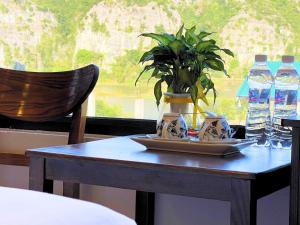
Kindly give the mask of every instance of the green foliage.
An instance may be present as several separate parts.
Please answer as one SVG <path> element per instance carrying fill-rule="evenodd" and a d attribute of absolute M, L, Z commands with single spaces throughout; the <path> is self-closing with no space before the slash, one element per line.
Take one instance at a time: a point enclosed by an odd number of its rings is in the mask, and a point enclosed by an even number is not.
<path fill-rule="evenodd" d="M 58 25 L 53 29 L 51 34 L 47 33 L 43 34 L 42 38 L 38 46 L 38 50 L 41 55 L 40 59 L 42 60 L 43 70 L 51 71 L 58 70 L 64 70 L 73 68 L 73 57 L 75 53 L 75 40 L 80 23 L 87 13 L 91 8 L 95 4 L 99 3 L 102 0 L 87 0 L 83 1 L 79 0 L 31 0 L 36 4 L 40 10 L 45 11 L 49 11 L 53 13 L 57 19 Z"/>
<path fill-rule="evenodd" d="M 100 99 L 97 99 L 96 102 L 96 116 L 104 116 L 115 117 L 119 117 L 125 114 L 124 113 L 121 108 L 120 106 L 112 105 L 109 104 Z"/>
<path fill-rule="evenodd" d="M 203 31 L 197 33 L 195 26 L 190 29 L 185 29 L 183 25 L 179 30 L 176 35 L 169 34 L 144 33 L 140 36 L 149 37 L 159 42 L 159 44 L 150 50 L 144 53 L 139 62 L 142 64 L 149 61 L 152 63 L 145 66 L 136 81 L 136 83 L 145 71 L 153 70 L 152 74 L 150 78 L 154 78 L 159 79 L 154 87 L 154 93 L 157 105 L 159 105 L 162 94 L 162 83 L 166 83 L 168 87 L 168 91 L 174 93 L 189 93 L 194 103 L 198 97 L 207 102 L 202 94 L 206 95 L 211 90 L 214 92 L 214 101 L 216 97 L 216 92 L 213 81 L 211 79 L 208 73 L 210 70 L 221 71 L 228 75 L 224 67 L 224 62 L 218 52 L 223 51 L 224 53 L 233 57 L 233 53 L 228 49 L 223 49 L 216 45 L 216 40 L 206 38 L 212 34 Z"/>
<path fill-rule="evenodd" d="M 22 54 L 18 53 L 21 55 L 17 58 L 19 60 L 26 65 L 26 69 L 29 70 L 35 70 L 33 69 L 37 68 L 37 59 L 36 54 L 32 49 L 26 48 L 25 48 Z M 26 57 L 23 56 L 26 55 Z"/>
<path fill-rule="evenodd" d="M 127 6 L 134 6 L 132 5 L 144 6 L 152 2 L 156 2 L 159 5 L 167 5 L 172 3 L 172 0 L 154 0 L 156 1 L 152 0 L 123 0 Z"/>
<path fill-rule="evenodd" d="M 33 0 L 40 9 L 46 11 L 51 11 L 56 17 L 58 21 L 58 32 L 62 37 L 67 38 L 73 38 L 77 29 L 77 23 L 83 18 L 93 5 L 101 1 L 102 0 L 84 0 L 86 1 L 78 0 L 71 0 L 73 1 L 65 0 Z"/>
<path fill-rule="evenodd" d="M 95 13 L 94 15 L 93 13 L 92 18 L 92 31 L 95 32 L 99 32 L 105 34 L 107 36 L 109 36 L 109 32 L 105 23 L 100 23 Z"/>
<path fill-rule="evenodd" d="M 92 31 L 95 32 L 100 32 L 101 28 L 101 26 L 95 13 L 94 15 L 93 13 L 92 18 Z"/>
<path fill-rule="evenodd" d="M 8 65 L 12 65 L 13 61 L 13 59 L 10 48 L 7 46 L 5 46 L 4 51 L 4 64 Z"/>
<path fill-rule="evenodd" d="M 77 67 L 81 67 L 90 64 L 96 64 L 100 66 L 101 66 L 104 56 L 103 54 L 94 51 L 90 51 L 85 49 L 81 49 L 77 52 L 76 57 L 76 61 L 75 66 Z"/>
<path fill-rule="evenodd" d="M 209 1 L 193 1 L 189 4 L 184 3 L 180 3 L 176 8 L 178 12 L 183 23 L 188 27 L 190 27 L 196 24 L 200 30 L 210 30 L 216 32 L 214 35 L 215 39 L 219 42 L 223 40 L 219 35 L 219 34 L 227 23 L 229 22 L 231 18 L 237 14 L 241 9 L 243 3 L 237 0 L 223 1 L 225 0 L 211 0 Z"/>
<path fill-rule="evenodd" d="M 293 34 L 289 41 L 288 45 L 285 52 L 287 54 L 291 54 L 299 57 L 300 53 L 295 46 L 300 46 L 300 39 L 298 34 L 300 33 L 300 29 L 299 10 L 296 9 L 300 7 L 300 3 L 296 1 L 292 1 L 270 0 L 265 0 L 263 1 L 247 1 L 245 7 L 249 8 L 250 7 L 255 9 L 255 18 L 260 18 L 266 20 L 271 24 L 273 24 L 276 28 L 277 35 L 279 36 L 283 35 L 280 32 L 280 28 L 290 28 Z M 289 47 L 293 45 L 295 47 Z"/>
<path fill-rule="evenodd" d="M 4 64 L 7 66 L 9 66 L 13 64 L 13 59 L 11 50 L 10 46 L 6 43 L 0 40 L 0 45 L 1 43 L 4 49 Z"/>
<path fill-rule="evenodd" d="M 5 14 L 9 12 L 9 9 L 2 3 L 0 3 L 0 13 Z"/>
<path fill-rule="evenodd" d="M 284 44 L 284 48 L 277 52 L 288 54 L 292 54 L 300 59 L 300 53 L 297 49 L 300 44 L 300 28 L 299 11 L 300 5 L 299 1 L 263 0 L 242 1 L 238 0 L 212 0 L 206 1 L 202 0 L 184 1 L 162 0 L 63 0 L 14 0 L 0 3 L 0 14 L 12 13 L 10 4 L 17 4 L 26 13 L 21 13 L 16 16 L 16 31 L 23 31 L 36 22 L 33 20 L 36 13 L 36 7 L 41 11 L 53 13 L 56 22 L 52 24 L 52 18 L 42 20 L 42 25 L 45 32 L 35 47 L 24 43 L 24 47 L 19 44 L 15 46 L 7 41 L 0 41 L 5 66 L 12 66 L 14 59 L 25 64 L 27 69 L 34 70 L 49 71 L 70 69 L 93 62 L 100 64 L 105 60 L 105 70 L 101 69 L 101 85 L 103 80 L 107 83 L 121 83 L 128 86 L 136 79 L 136 75 L 142 70 L 142 64 L 136 65 L 136 61 L 142 56 L 145 48 L 150 49 L 154 45 L 144 46 L 147 42 L 142 42 L 138 49 L 122 51 L 116 56 L 103 55 L 95 50 L 86 52 L 82 50 L 76 51 L 76 38 L 79 32 L 83 30 L 89 10 L 95 5 L 100 2 L 110 7 L 111 19 L 116 22 L 97 20 L 97 14 L 93 14 L 91 29 L 95 32 L 99 32 L 107 37 L 114 34 L 113 30 L 124 31 L 132 31 L 132 26 L 140 32 L 146 32 L 147 28 L 154 29 L 155 33 L 163 33 L 167 29 L 172 29 L 172 24 L 176 24 L 179 19 L 188 27 L 196 24 L 199 30 L 209 30 L 217 32 L 212 37 L 224 46 L 225 40 L 229 48 L 238 47 L 241 52 L 253 52 L 253 46 L 241 43 L 235 35 L 227 32 L 226 28 L 234 29 L 240 33 L 249 31 L 249 20 L 238 15 L 248 14 L 255 20 L 259 20 L 270 25 L 274 29 L 276 40 Z M 226 62 L 228 72 L 236 79 L 230 79 L 236 81 L 229 93 L 223 90 L 227 89 L 228 83 L 216 81 L 224 75 L 220 72 L 210 73 L 214 79 L 215 86 L 219 91 L 215 109 L 220 115 L 226 111 L 229 119 L 235 118 L 241 112 L 233 111 L 235 91 L 250 68 L 252 60 L 244 57 L 237 57 L 233 59 L 221 55 Z M 117 17 L 113 8 L 116 4 L 120 4 L 121 9 L 125 11 L 147 6 L 149 11 L 163 10 L 169 18 L 169 26 L 158 25 L 152 28 L 145 21 L 147 15 L 136 15 L 141 19 L 124 25 L 122 19 Z M 278 42 L 265 42 L 263 36 L 262 29 L 253 27 L 255 32 L 261 32 L 257 38 L 255 35 L 248 40 L 257 44 L 261 50 L 265 49 L 267 53 L 276 51 Z M 136 39 L 125 39 L 121 37 L 110 37 L 123 42 L 129 47 Z M 145 84 L 151 75 L 150 70 L 140 78 L 141 83 Z M 279 60 L 282 55 L 275 53 L 269 57 L 273 60 Z M 136 97 L 137 93 L 143 92 L 143 88 L 138 92 L 136 87 L 133 92 L 132 98 Z M 124 91 L 117 94 L 121 96 L 128 96 L 128 92 Z M 5 22 L 0 25 L 2 30 L 9 26 Z M 106 94 L 111 96 L 117 93 L 112 90 Z M 213 95 L 208 99 L 213 101 Z M 258 38 L 263 41 L 255 42 Z M 141 93 L 143 98 L 146 93 Z M 36 31 L 32 30 L 32 36 Z M 150 95 L 148 89 L 147 98 Z M 110 28 L 108 24 L 113 24 Z M 228 99 L 232 99 L 231 103 Z M 168 24 L 162 21 L 163 24 Z"/>
<path fill-rule="evenodd" d="M 111 68 L 111 72 L 107 72 L 102 71 L 102 74 L 105 80 L 112 80 L 119 83 L 133 83 L 136 77 L 136 74 L 141 70 L 141 66 L 137 65 L 136 61 L 137 62 L 143 53 L 141 49 L 138 49 L 134 50 L 126 50 L 124 55 L 118 56 L 117 56 L 114 61 L 110 66 Z"/>
<path fill-rule="evenodd" d="M 133 26 L 129 24 L 125 29 L 125 32 L 128 33 L 134 32 L 133 31 Z"/>
<path fill-rule="evenodd" d="M 247 112 L 247 104 L 242 104 L 244 105 L 238 106 L 238 104 L 237 99 L 233 97 L 223 96 L 218 97 L 220 98 L 213 107 L 208 107 L 207 111 L 211 111 L 217 114 L 218 115 L 223 115 L 230 121 L 235 121 L 236 123 L 237 124 L 245 120 Z"/>

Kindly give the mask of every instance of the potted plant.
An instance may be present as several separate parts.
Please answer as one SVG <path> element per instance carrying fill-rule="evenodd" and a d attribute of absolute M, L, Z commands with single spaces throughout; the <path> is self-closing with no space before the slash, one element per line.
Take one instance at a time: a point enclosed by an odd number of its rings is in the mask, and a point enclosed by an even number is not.
<path fill-rule="evenodd" d="M 151 38 L 158 41 L 158 45 L 143 54 L 139 62 L 143 64 L 147 62 L 151 63 L 145 66 L 137 78 L 135 84 L 139 81 L 140 77 L 147 71 L 153 70 L 153 71 L 149 79 L 154 78 L 158 79 L 154 87 L 154 94 L 157 106 L 159 105 L 162 97 L 162 83 L 167 83 L 167 93 L 165 93 L 165 101 L 179 105 L 190 101 L 196 105 L 199 98 L 206 104 L 209 104 L 206 98 L 206 94 L 212 89 L 215 102 L 216 96 L 216 90 L 209 74 L 210 70 L 221 71 L 227 76 L 228 75 L 224 67 L 224 61 L 218 53 L 222 51 L 228 55 L 234 57 L 234 54 L 228 49 L 224 49 L 219 47 L 214 39 L 207 38 L 212 34 L 204 31 L 196 32 L 196 28 L 195 26 L 189 29 L 186 29 L 183 24 L 176 35 L 165 33 L 161 34 L 151 33 L 144 33 L 140 36 Z M 173 100 L 179 97 L 183 99 L 190 99 L 188 100 Z M 172 108 L 176 111 L 176 107 Z"/>

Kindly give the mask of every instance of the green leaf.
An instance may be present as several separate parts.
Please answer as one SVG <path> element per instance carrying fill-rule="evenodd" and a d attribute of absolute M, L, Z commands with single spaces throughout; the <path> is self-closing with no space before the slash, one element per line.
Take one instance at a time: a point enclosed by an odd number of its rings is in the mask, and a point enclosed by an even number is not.
<path fill-rule="evenodd" d="M 162 35 L 169 39 L 171 41 L 172 41 L 176 40 L 176 36 L 173 34 L 163 33 Z"/>
<path fill-rule="evenodd" d="M 199 40 L 196 34 L 195 33 L 196 28 L 195 26 L 190 29 L 187 29 L 185 34 L 185 38 L 189 45 L 190 44 L 192 46 L 198 42 Z"/>
<path fill-rule="evenodd" d="M 211 40 L 207 40 L 210 41 L 214 46 L 216 43 L 216 41 L 212 39 L 209 39 Z M 217 45 L 216 47 L 218 47 Z"/>
<path fill-rule="evenodd" d="M 167 92 L 174 93 L 174 89 L 172 85 L 170 84 L 167 89 Z"/>
<path fill-rule="evenodd" d="M 161 72 L 166 73 L 171 73 L 171 70 L 167 65 L 159 63 L 157 65 L 156 63 L 156 68 L 160 70 Z"/>
<path fill-rule="evenodd" d="M 157 75 L 158 77 L 159 69 L 157 68 L 155 68 L 151 76 L 151 77 L 155 77 L 158 78 Z M 160 77 L 159 76 L 159 78 L 160 78 Z"/>
<path fill-rule="evenodd" d="M 139 36 L 149 37 L 153 39 L 158 41 L 160 44 L 164 45 L 168 45 L 172 40 L 173 39 L 169 36 L 164 34 L 146 33 L 144 33 Z"/>
<path fill-rule="evenodd" d="M 224 71 L 224 65 L 222 61 L 210 59 L 205 61 L 209 68 L 210 68 L 217 71 Z"/>
<path fill-rule="evenodd" d="M 154 87 L 154 95 L 156 99 L 156 105 L 159 106 L 160 102 L 160 100 L 162 96 L 161 83 L 162 85 L 163 80 L 159 80 L 159 82 L 158 80 Z"/>
<path fill-rule="evenodd" d="M 174 79 L 174 76 L 170 75 L 166 75 L 164 78 L 164 79 L 166 82 L 168 86 L 170 86 Z"/>
<path fill-rule="evenodd" d="M 213 86 L 212 91 L 213 89 L 214 100 L 214 104 L 215 104 L 217 96 L 217 93 L 215 88 Z"/>
<path fill-rule="evenodd" d="M 159 47 L 155 47 L 153 51 L 154 61 L 158 64 L 172 64 L 173 60 L 176 56 L 175 55 L 169 46 L 157 46 Z"/>
<path fill-rule="evenodd" d="M 212 40 L 207 40 L 209 41 L 205 41 L 199 42 L 196 46 L 196 48 L 198 52 L 202 52 L 209 48 L 210 47 L 215 45 L 210 41 Z"/>
<path fill-rule="evenodd" d="M 179 77 L 181 83 L 185 84 L 192 85 L 193 82 L 192 81 L 194 77 L 187 68 L 183 68 L 185 69 L 179 69 L 178 73 L 178 77 Z"/>
<path fill-rule="evenodd" d="M 232 56 L 233 58 L 234 56 L 234 54 L 231 50 L 227 49 L 221 49 L 222 51 L 228 55 Z"/>
<path fill-rule="evenodd" d="M 191 27 L 190 29 L 186 29 L 190 32 L 193 33 L 195 33 L 196 29 L 196 26 Z"/>
<path fill-rule="evenodd" d="M 199 64 L 200 62 L 202 65 L 202 63 L 205 59 L 205 55 L 201 54 L 198 54 L 197 59 Z"/>
<path fill-rule="evenodd" d="M 150 64 L 152 65 L 148 65 L 144 67 L 144 68 L 137 78 L 135 82 L 135 87 L 137 83 L 143 73 L 156 67 L 155 66 L 154 64 Z"/>
<path fill-rule="evenodd" d="M 201 40 L 206 37 L 214 33 L 212 32 L 210 33 L 203 31 L 199 33 L 198 38 Z"/>
<path fill-rule="evenodd" d="M 208 52 L 210 53 L 205 54 L 206 58 L 209 59 L 216 59 L 216 58 L 223 62 L 225 61 L 221 58 L 222 57 L 217 54 L 213 52 Z"/>
<path fill-rule="evenodd" d="M 191 86 L 189 90 L 191 97 L 192 100 L 195 105 L 197 100 L 198 94 L 198 89 L 196 85 L 195 84 Z"/>
<path fill-rule="evenodd" d="M 163 74 L 159 73 L 159 69 L 157 68 L 155 68 L 152 73 L 149 79 L 148 80 L 148 84 L 150 80 L 155 77 L 155 78 L 160 79 L 161 78 Z"/>
<path fill-rule="evenodd" d="M 207 94 L 211 89 L 213 91 L 214 99 L 214 105 L 216 100 L 217 95 L 216 88 L 215 90 L 214 83 L 213 84 L 212 80 L 208 80 L 208 84 L 206 86 L 206 90 L 205 94 Z"/>
<path fill-rule="evenodd" d="M 184 26 L 184 24 L 182 24 L 182 25 L 178 31 L 176 35 L 176 38 L 179 39 L 182 37 Z"/>
<path fill-rule="evenodd" d="M 153 49 L 149 51 L 144 53 L 142 57 L 140 58 L 139 63 L 143 63 L 147 61 L 152 60 L 154 59 L 153 50 L 155 49 Z"/>
<path fill-rule="evenodd" d="M 178 56 L 182 50 L 183 51 L 185 49 L 185 45 L 180 41 L 178 40 L 174 40 L 176 41 L 171 41 L 173 42 L 169 43 L 169 46 L 172 50 L 176 56 Z"/>
<path fill-rule="evenodd" d="M 140 36 L 149 37 L 159 42 L 157 45 L 149 51 L 144 53 L 140 60 L 140 63 L 151 61 L 153 61 L 151 65 L 145 67 L 138 77 L 135 84 L 137 83 L 143 73 L 151 69 L 154 69 L 150 77 L 158 80 L 155 85 L 154 90 L 155 99 L 158 106 L 162 96 L 162 84 L 164 81 L 167 85 L 167 90 L 174 93 L 190 93 L 194 103 L 199 95 L 203 100 L 208 91 L 212 91 L 214 95 L 214 102 L 217 96 L 213 81 L 211 79 L 209 74 L 204 72 L 214 70 L 219 71 L 223 71 L 226 76 L 228 76 L 227 72 L 224 67 L 224 61 L 218 52 L 221 51 L 228 55 L 233 56 L 233 53 L 228 49 L 222 49 L 217 45 L 215 40 L 208 37 L 212 34 L 204 31 L 195 33 L 197 28 L 195 26 L 186 30 L 183 24 L 175 35 L 171 34 L 166 34 L 145 33 Z M 196 82 L 198 82 L 198 87 L 196 86 Z"/>

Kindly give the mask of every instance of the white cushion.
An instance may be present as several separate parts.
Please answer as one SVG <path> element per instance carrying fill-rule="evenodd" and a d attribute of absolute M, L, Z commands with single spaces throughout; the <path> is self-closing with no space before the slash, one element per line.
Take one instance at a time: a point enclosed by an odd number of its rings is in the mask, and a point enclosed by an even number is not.
<path fill-rule="evenodd" d="M 26 190 L 11 188 L 0 187 L 0 224 L 3 225 L 137 225 L 134 221 L 125 216 L 103 206 L 93 203 L 64 197 L 56 195 Z"/>

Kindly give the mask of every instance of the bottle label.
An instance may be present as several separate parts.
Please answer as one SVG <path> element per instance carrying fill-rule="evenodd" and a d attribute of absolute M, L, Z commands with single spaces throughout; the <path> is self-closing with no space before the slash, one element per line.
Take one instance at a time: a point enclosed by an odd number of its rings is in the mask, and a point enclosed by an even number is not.
<path fill-rule="evenodd" d="M 283 104 L 290 105 L 296 105 L 297 103 L 297 90 L 282 90 L 276 89 L 275 92 L 275 104 L 278 105 L 285 105 Z"/>
<path fill-rule="evenodd" d="M 269 103 L 270 91 L 270 89 L 261 89 L 263 90 L 255 89 L 249 89 L 249 103 L 259 103 L 263 104 L 265 103 Z"/>
<path fill-rule="evenodd" d="M 269 103 L 270 93 L 270 89 L 262 89 L 260 96 L 260 100 L 258 101 L 262 104 L 265 103 Z"/>
<path fill-rule="evenodd" d="M 256 103 L 259 98 L 259 90 L 257 89 L 250 89 L 249 92 L 249 103 Z"/>

